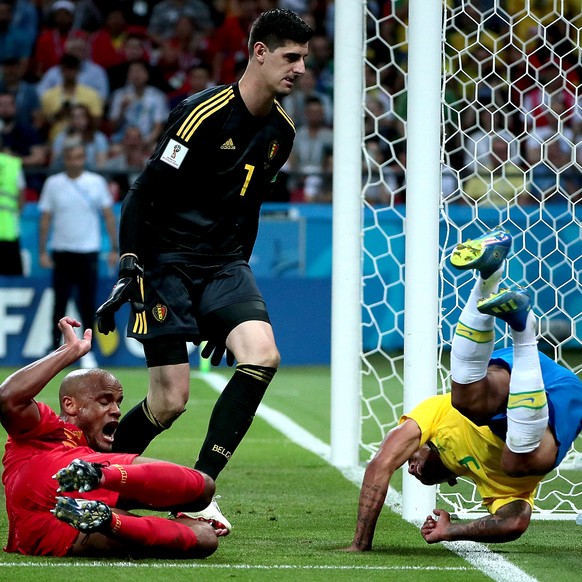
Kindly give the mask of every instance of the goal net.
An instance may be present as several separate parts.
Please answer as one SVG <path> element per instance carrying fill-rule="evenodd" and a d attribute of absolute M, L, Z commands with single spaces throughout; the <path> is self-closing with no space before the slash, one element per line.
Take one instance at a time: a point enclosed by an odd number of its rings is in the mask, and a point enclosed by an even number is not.
<path fill-rule="evenodd" d="M 473 238 L 500 224 L 514 236 L 505 284 L 527 285 L 534 298 L 535 311 L 540 319 L 540 349 L 577 373 L 582 372 L 582 294 L 579 287 L 582 268 L 582 102 L 581 79 L 582 14 L 579 1 L 510 0 L 503 2 L 450 0 L 444 8 L 441 116 L 442 144 L 441 154 L 442 172 L 439 235 L 440 257 L 438 370 L 439 392 L 450 390 L 449 353 L 454 327 L 473 283 L 473 274 L 451 270 L 447 260 L 453 247 L 462 239 Z M 361 460 L 367 461 L 403 412 L 404 268 L 406 182 L 408 2 L 367 3 L 365 14 L 363 185 L 362 389 Z M 582 439 L 578 439 L 562 464 L 544 480 L 537 493 L 535 515 L 553 518 L 582 511 Z M 453 513 L 473 515 L 485 511 L 473 486 L 465 479 L 456 487 L 441 486 L 438 491 L 441 504 Z M 510 345 L 505 326 L 498 326 L 496 348 Z M 422 255 L 411 260 L 423 261 Z"/>

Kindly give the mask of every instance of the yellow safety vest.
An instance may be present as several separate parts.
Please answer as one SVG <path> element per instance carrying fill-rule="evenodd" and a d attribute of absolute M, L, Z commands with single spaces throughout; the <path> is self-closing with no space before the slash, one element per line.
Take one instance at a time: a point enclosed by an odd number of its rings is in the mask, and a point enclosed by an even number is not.
<path fill-rule="evenodd" d="M 19 183 L 19 177 L 22 163 L 20 158 L 5 154 L 0 152 L 0 241 L 13 241 L 18 239 L 19 235 L 19 200 L 20 196 Z"/>

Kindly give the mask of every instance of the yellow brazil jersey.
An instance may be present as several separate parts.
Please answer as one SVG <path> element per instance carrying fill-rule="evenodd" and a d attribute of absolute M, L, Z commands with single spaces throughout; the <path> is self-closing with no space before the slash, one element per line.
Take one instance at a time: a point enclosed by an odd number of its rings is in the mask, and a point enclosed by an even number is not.
<path fill-rule="evenodd" d="M 525 500 L 532 505 L 536 487 L 543 477 L 535 476 L 515 478 L 507 476 L 501 468 L 501 459 L 504 443 L 500 438 L 494 435 L 488 427 L 478 427 L 452 407 L 450 394 L 431 397 L 425 400 L 409 413 L 401 417 L 400 423 L 409 418 L 415 420 L 421 430 L 421 446 L 429 440 L 437 446 L 442 460 L 446 467 L 459 476 L 465 476 L 474 481 L 486 507 L 491 513 L 495 513 L 501 506 L 519 499 Z"/>

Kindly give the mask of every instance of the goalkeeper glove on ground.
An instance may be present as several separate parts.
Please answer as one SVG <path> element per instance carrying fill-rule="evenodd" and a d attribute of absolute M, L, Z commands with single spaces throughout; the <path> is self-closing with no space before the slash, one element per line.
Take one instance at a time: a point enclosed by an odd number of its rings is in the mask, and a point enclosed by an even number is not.
<path fill-rule="evenodd" d="M 106 334 L 115 330 L 115 319 L 114 314 L 125 302 L 129 301 L 134 312 L 144 312 L 142 280 L 143 282 L 143 268 L 138 262 L 138 258 L 132 255 L 128 255 L 121 258 L 119 268 L 119 278 L 107 300 L 97 309 L 96 315 L 97 325 L 99 332 Z"/>

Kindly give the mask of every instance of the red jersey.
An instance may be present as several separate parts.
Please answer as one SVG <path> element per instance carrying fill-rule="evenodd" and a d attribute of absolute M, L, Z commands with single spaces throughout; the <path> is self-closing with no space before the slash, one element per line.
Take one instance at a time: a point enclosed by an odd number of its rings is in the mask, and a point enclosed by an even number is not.
<path fill-rule="evenodd" d="M 120 494 L 100 488 L 87 493 L 57 493 L 58 484 L 52 475 L 78 457 L 90 462 L 131 464 L 138 455 L 130 454 L 97 453 L 89 447 L 82 431 L 74 425 L 64 421 L 46 404 L 39 402 L 40 422 L 32 431 L 16 436 L 8 436 L 3 459 L 4 471 L 2 479 L 5 490 L 9 526 L 8 541 L 4 551 L 32 555 L 66 556 L 80 532 L 57 518 L 49 511 L 55 507 L 57 494 L 102 501 L 112 507 L 116 506 Z"/>

